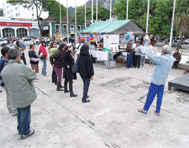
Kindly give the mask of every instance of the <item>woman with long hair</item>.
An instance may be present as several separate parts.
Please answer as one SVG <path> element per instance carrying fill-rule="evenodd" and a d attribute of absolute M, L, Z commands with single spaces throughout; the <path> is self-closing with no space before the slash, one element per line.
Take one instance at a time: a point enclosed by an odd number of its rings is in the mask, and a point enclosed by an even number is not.
<path fill-rule="evenodd" d="M 49 52 L 50 56 L 56 52 L 58 50 L 56 42 L 52 41 L 54 42 L 51 42 L 49 48 Z M 53 67 L 52 74 L 52 83 L 55 83 L 56 86 L 57 83 L 57 75 Z"/>
<path fill-rule="evenodd" d="M 64 62 L 63 71 L 63 78 L 65 79 L 64 84 L 64 90 L 65 94 L 66 92 L 70 92 L 70 97 L 77 97 L 77 95 L 73 93 L 73 79 L 77 79 L 76 75 L 77 74 L 72 72 L 72 68 L 74 63 L 74 59 L 73 55 L 74 56 L 73 48 L 70 43 L 69 45 L 68 43 L 66 50 L 63 54 L 63 64 Z M 67 89 L 67 85 L 69 81 L 69 91 Z"/>
<path fill-rule="evenodd" d="M 42 58 L 43 64 L 42 71 L 42 75 L 47 76 L 48 76 L 47 72 L 46 71 L 46 65 L 47 67 L 46 61 L 48 56 L 45 46 L 46 48 L 46 42 L 44 41 L 42 41 L 42 43 L 39 49 L 40 53 L 42 53 L 44 56 L 44 58 Z"/>
<path fill-rule="evenodd" d="M 63 59 L 63 53 L 65 50 L 66 46 L 65 44 L 61 44 L 57 51 L 53 54 L 50 56 L 50 60 L 51 64 L 56 72 L 58 78 L 57 81 L 57 91 L 63 91 L 63 89 L 61 89 L 61 83 L 62 75 Z"/>

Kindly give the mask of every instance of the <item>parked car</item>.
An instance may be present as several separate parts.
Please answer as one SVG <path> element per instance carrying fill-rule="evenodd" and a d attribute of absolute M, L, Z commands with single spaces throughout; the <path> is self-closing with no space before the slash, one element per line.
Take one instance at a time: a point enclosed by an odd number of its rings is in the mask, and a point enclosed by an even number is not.
<path fill-rule="evenodd" d="M 189 44 L 189 39 L 186 39 L 185 42 L 185 44 Z"/>
<path fill-rule="evenodd" d="M 22 40 L 20 38 L 16 37 L 12 37 L 13 41 L 11 42 L 14 43 L 15 41 Z"/>
<path fill-rule="evenodd" d="M 49 44 L 50 43 L 50 39 L 47 37 L 42 37 L 42 41 L 44 41 L 48 43 Z M 36 39 L 35 42 L 37 44 L 40 37 Z"/>
<path fill-rule="evenodd" d="M 8 44 L 7 40 L 1 39 L 0 40 L 0 46 L 3 44 Z"/>
<path fill-rule="evenodd" d="M 10 44 L 10 42 L 9 38 L 5 37 L 1 38 L 7 41 L 7 44 Z"/>
<path fill-rule="evenodd" d="M 26 45 L 35 44 L 35 39 L 26 37 L 22 39 L 21 42 L 25 44 Z"/>
<path fill-rule="evenodd" d="M 170 46 L 174 47 L 178 47 L 180 42 L 180 40 L 172 40 L 172 45 Z M 167 43 L 169 46 L 169 41 Z"/>

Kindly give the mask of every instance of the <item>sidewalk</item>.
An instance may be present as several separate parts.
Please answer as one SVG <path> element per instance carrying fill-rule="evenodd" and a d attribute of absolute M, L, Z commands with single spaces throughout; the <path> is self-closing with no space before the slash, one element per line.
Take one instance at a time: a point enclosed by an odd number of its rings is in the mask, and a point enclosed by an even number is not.
<path fill-rule="evenodd" d="M 42 62 L 39 63 L 39 67 L 40 73 L 38 74 L 39 82 L 34 82 L 38 96 L 36 100 L 31 106 L 31 128 L 35 129 L 36 131 L 34 135 L 24 140 L 20 140 L 20 137 L 17 133 L 16 127 L 17 125 L 16 117 L 12 117 L 6 108 L 5 90 L 0 95 L 1 102 L 0 107 L 0 128 L 1 134 L 0 143 L 0 147 L 5 148 L 20 148 L 24 147 L 37 148 L 95 148 L 144 148 L 142 147 L 151 148 L 189 148 L 189 96 L 188 92 L 184 92 L 173 88 L 172 91 L 168 91 L 168 86 L 166 85 L 160 116 L 159 117 L 154 114 L 155 107 L 155 103 L 154 101 L 147 115 L 137 112 L 138 109 L 143 107 L 149 87 L 151 76 L 155 67 L 149 67 L 146 63 L 146 66 L 139 69 L 132 68 L 127 70 L 124 64 L 118 64 L 117 67 L 107 70 L 103 64 L 94 64 L 95 76 L 95 80 L 91 82 L 89 93 L 89 95 L 91 102 L 85 104 L 81 103 L 83 83 L 79 75 L 77 80 L 73 82 L 73 91 L 79 96 L 75 98 L 69 98 L 69 93 L 57 92 L 55 85 L 51 83 L 51 75 L 52 69 L 48 59 L 47 64 L 47 72 L 50 76 L 42 76 L 41 72 L 42 66 Z M 184 70 L 176 70 L 172 69 L 169 76 L 168 80 L 170 80 L 183 75 Z M 28 48 L 25 52 L 25 56 L 28 57 Z M 29 60 L 27 65 L 30 67 Z"/>

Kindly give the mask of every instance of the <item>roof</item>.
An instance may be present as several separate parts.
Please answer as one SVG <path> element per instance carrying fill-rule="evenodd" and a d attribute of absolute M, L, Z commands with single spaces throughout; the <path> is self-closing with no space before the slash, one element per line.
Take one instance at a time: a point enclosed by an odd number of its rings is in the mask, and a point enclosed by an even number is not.
<path fill-rule="evenodd" d="M 79 33 L 105 33 L 122 34 L 126 34 L 127 32 L 131 32 L 132 30 L 133 34 L 145 34 L 143 30 L 138 27 L 132 20 L 119 20 L 117 21 L 105 21 L 97 22 L 93 24 L 85 29 L 80 31 Z"/>
<path fill-rule="evenodd" d="M 47 22 L 57 22 L 54 20 L 54 16 L 50 16 L 47 18 Z M 67 16 L 66 14 L 65 18 L 64 18 L 60 21 L 63 23 L 67 23 Z M 70 24 L 73 18 L 72 16 L 68 16 L 68 21 Z M 46 21 L 46 19 L 45 19 L 40 22 L 42 22 Z"/>

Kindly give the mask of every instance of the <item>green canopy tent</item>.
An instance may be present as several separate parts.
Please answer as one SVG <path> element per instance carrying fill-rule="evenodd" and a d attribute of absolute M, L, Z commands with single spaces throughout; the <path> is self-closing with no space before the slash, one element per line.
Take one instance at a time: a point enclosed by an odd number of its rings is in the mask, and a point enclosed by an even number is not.
<path fill-rule="evenodd" d="M 141 29 L 131 20 L 119 20 L 117 21 L 105 21 L 97 22 L 93 24 L 85 29 L 80 31 L 79 33 L 85 34 L 100 33 L 110 33 L 119 35 L 120 34 L 127 34 L 125 33 L 130 32 L 132 31 L 134 35 L 142 35 L 146 33 Z"/>

